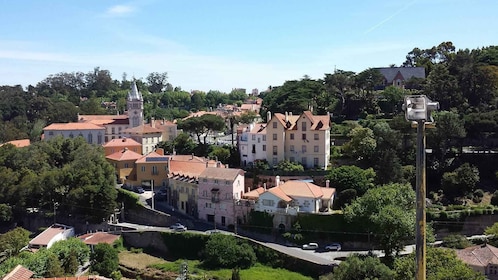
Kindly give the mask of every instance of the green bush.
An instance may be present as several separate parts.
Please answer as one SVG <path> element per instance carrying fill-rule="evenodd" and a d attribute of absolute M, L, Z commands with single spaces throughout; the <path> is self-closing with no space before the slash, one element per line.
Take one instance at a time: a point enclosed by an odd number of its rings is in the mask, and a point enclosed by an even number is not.
<path fill-rule="evenodd" d="M 455 234 L 451 235 L 449 235 L 443 238 L 443 243 L 441 244 L 445 247 L 456 249 L 463 249 L 472 245 L 470 241 L 466 239 L 466 237 L 461 235 Z"/>

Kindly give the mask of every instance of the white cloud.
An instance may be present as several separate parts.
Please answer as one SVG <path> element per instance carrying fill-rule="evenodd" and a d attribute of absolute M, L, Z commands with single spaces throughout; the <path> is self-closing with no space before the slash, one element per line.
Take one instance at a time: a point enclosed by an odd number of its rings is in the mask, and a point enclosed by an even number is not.
<path fill-rule="evenodd" d="M 106 12 L 105 16 L 116 17 L 125 16 L 131 14 L 135 11 L 135 8 L 130 5 L 117 5 L 110 7 Z"/>

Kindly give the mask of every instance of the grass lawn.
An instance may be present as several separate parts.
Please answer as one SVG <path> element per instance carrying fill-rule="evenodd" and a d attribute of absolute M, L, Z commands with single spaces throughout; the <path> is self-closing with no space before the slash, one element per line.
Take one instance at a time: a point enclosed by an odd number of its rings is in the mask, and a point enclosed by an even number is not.
<path fill-rule="evenodd" d="M 174 262 L 170 262 L 163 259 L 152 256 L 145 253 L 139 252 L 123 251 L 119 253 L 119 263 L 126 267 L 137 271 L 154 269 L 166 272 L 172 272 L 176 274 L 179 272 L 180 266 L 183 262 L 188 262 L 189 279 L 205 279 L 217 277 L 217 279 L 231 279 L 232 273 L 232 269 L 208 270 L 203 269 L 199 261 L 195 260 L 178 260 Z M 276 269 L 258 264 L 248 269 L 244 270 L 240 270 L 240 278 L 246 280 L 263 280 L 267 279 L 276 280 L 312 280 L 313 278 L 283 269 Z"/>

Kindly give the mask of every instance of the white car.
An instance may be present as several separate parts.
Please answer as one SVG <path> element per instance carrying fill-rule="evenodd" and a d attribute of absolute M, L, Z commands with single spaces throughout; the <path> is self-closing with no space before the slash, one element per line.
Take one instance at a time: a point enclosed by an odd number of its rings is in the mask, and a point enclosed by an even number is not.
<path fill-rule="evenodd" d="M 319 248 L 319 245 L 316 243 L 312 243 L 314 242 L 310 243 L 309 243 L 302 245 L 302 249 L 305 250 L 315 250 Z"/>
<path fill-rule="evenodd" d="M 180 232 L 187 231 L 187 227 L 183 225 L 180 223 L 176 223 L 170 226 L 170 228 L 171 230 Z"/>
<path fill-rule="evenodd" d="M 328 245 L 325 248 L 325 250 L 330 251 L 340 251 L 341 249 L 341 245 L 338 243 L 332 243 Z"/>

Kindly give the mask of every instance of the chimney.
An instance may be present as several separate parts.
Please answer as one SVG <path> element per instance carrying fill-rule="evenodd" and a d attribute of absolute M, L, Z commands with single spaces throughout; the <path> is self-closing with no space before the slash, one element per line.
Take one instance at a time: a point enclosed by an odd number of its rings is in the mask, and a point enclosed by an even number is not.
<path fill-rule="evenodd" d="M 266 191 L 267 189 L 267 185 L 265 182 L 263 185 L 264 190 Z"/>
<path fill-rule="evenodd" d="M 226 164 L 225 167 L 226 168 L 228 169 L 229 168 L 229 164 Z"/>
<path fill-rule="evenodd" d="M 280 184 L 280 177 L 278 174 L 275 178 L 275 185 L 278 187 Z"/>
<path fill-rule="evenodd" d="M 326 182 L 326 188 L 327 188 L 331 187 L 329 186 L 330 184 L 330 180 L 327 179 Z"/>
<path fill-rule="evenodd" d="M 155 122 L 154 117 L 151 117 L 151 127 L 155 128 Z"/>
<path fill-rule="evenodd" d="M 194 158 L 194 153 L 192 153 L 191 156 L 191 160 L 195 159 Z"/>
<path fill-rule="evenodd" d="M 216 162 L 216 167 L 219 168 L 221 167 L 221 162 L 217 161 Z"/>
<path fill-rule="evenodd" d="M 267 123 L 270 121 L 271 117 L 271 113 L 269 110 L 267 113 Z"/>
<path fill-rule="evenodd" d="M 206 168 L 210 167 L 209 166 L 209 161 L 206 161 Z"/>
<path fill-rule="evenodd" d="M 288 120 L 288 113 L 286 110 L 285 115 L 285 121 L 287 124 Z"/>
<path fill-rule="evenodd" d="M 156 150 L 156 154 L 157 153 L 160 155 L 164 155 L 164 149 L 160 148 L 157 148 Z"/>

